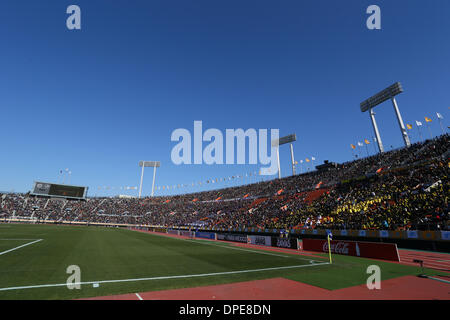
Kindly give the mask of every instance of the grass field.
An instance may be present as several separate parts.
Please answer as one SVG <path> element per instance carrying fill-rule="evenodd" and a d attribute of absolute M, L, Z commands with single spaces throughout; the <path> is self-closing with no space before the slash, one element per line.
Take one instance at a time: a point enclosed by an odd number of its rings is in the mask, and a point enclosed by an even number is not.
<path fill-rule="evenodd" d="M 236 247 L 229 243 L 175 238 L 115 228 L 71 226 L 0 224 L 0 299 L 69 299 L 148 291 L 201 286 L 280 277 L 298 281 L 331 290 L 364 284 L 368 276 L 366 272 L 367 266 L 375 263 L 381 267 L 382 280 L 408 275 L 415 275 L 421 272 L 418 268 L 391 263 L 353 257 L 333 255 L 333 264 L 327 264 L 327 259 L 305 257 L 291 254 Z M 68 276 L 66 270 L 69 265 L 78 265 L 81 270 L 81 289 L 68 290 L 66 283 Z M 93 287 L 93 283 L 99 283 L 99 287 Z"/>

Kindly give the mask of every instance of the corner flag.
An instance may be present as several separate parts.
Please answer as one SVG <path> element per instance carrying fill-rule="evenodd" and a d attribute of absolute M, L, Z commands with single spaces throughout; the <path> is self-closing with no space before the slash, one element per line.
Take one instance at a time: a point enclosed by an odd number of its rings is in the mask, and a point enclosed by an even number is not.
<path fill-rule="evenodd" d="M 329 256 L 330 264 L 332 264 L 331 251 L 331 247 L 330 242 L 332 239 L 332 234 L 331 230 L 327 230 L 326 233 L 327 231 L 327 238 L 328 246 Z"/>
<path fill-rule="evenodd" d="M 327 230 L 327 235 L 330 239 L 331 241 L 332 239 L 332 234 L 331 230 Z"/>

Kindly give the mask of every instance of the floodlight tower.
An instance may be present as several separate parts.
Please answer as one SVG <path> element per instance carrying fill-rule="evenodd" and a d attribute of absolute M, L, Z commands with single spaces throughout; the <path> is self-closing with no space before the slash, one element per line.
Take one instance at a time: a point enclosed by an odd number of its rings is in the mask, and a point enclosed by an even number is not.
<path fill-rule="evenodd" d="M 392 85 L 366 100 L 360 103 L 360 108 L 361 112 L 369 111 L 370 116 L 380 153 L 384 152 L 384 149 L 382 143 L 377 125 L 375 119 L 375 114 L 373 110 L 374 107 L 389 99 L 391 100 L 396 114 L 399 125 L 404 142 L 406 147 L 409 147 L 411 145 L 410 140 L 404 125 L 397 103 L 395 99 L 395 96 L 403 92 L 403 88 L 399 82 L 397 82 Z"/>
<path fill-rule="evenodd" d="M 272 140 L 271 145 L 276 147 L 277 149 L 277 153 L 278 173 L 278 178 L 281 179 L 280 159 L 279 158 L 279 146 L 283 144 L 290 143 L 291 158 L 292 164 L 292 171 L 294 176 L 295 174 L 295 164 L 294 157 L 293 146 L 292 142 L 296 141 L 296 133 L 280 138 L 276 140 Z"/>
<path fill-rule="evenodd" d="M 144 171 L 144 167 L 152 167 L 154 168 L 153 177 L 152 190 L 151 194 L 152 198 L 154 194 L 154 189 L 156 172 L 156 168 L 161 166 L 159 161 L 140 161 L 139 164 L 140 167 L 142 167 L 141 174 L 140 186 L 139 193 L 139 198 L 141 198 L 143 181 Z"/>

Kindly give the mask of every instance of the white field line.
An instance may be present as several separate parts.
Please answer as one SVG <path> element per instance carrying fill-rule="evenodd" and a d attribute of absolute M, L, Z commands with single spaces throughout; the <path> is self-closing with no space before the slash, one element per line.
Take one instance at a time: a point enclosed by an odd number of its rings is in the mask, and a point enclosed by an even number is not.
<path fill-rule="evenodd" d="M 16 240 L 21 241 L 29 241 L 38 240 L 36 239 L 30 239 L 14 238 L 14 239 L 12 238 L 10 239 L 0 239 L 1 242 L 3 240 L 8 241 L 12 241 Z"/>
<path fill-rule="evenodd" d="M 300 260 L 309 261 L 312 259 L 307 259 L 301 258 L 296 255 L 294 255 L 290 254 L 290 256 L 286 255 L 280 255 L 272 253 L 264 252 L 263 249 L 259 250 L 252 250 L 240 248 L 229 246 L 219 245 L 214 242 L 216 241 L 205 239 L 198 239 L 200 238 L 193 239 L 189 239 L 173 237 L 161 234 L 148 233 L 146 234 L 152 235 L 169 238 L 178 240 L 187 241 L 192 241 L 199 244 L 211 245 L 227 249 L 231 249 L 250 252 L 252 253 L 269 255 L 274 256 L 286 258 L 294 258 Z M 316 262 L 320 262 L 322 261 L 312 260 Z"/>
<path fill-rule="evenodd" d="M 204 241 L 209 241 L 207 240 L 201 240 L 197 242 L 198 239 L 194 240 L 187 239 L 183 239 L 181 240 L 193 241 L 193 242 L 206 245 L 210 245 L 223 248 L 250 252 L 253 253 L 262 254 L 280 257 L 285 258 L 290 258 L 292 257 L 288 256 L 276 254 L 260 251 L 251 250 L 247 249 L 240 248 L 229 246 L 219 245 L 214 243 L 206 242 L 201 242 Z"/>
<path fill-rule="evenodd" d="M 141 278 L 128 279 L 112 280 L 92 281 L 84 282 L 70 283 L 70 285 L 79 285 L 96 284 L 109 283 L 132 282 L 145 281 L 174 279 L 189 278 L 200 277 L 215 276 L 255 272 L 268 271 L 289 269 L 298 268 L 302 268 L 329 264 L 329 262 L 321 262 L 323 263 L 307 264 L 290 266 L 274 267 L 258 269 L 232 271 L 211 273 L 186 275 L 168 276 Z M 16 290 L 38 288 L 55 287 L 59 287 L 68 286 L 65 282 L 64 284 L 48 284 L 42 285 L 22 286 L 14 287 L 0 288 L 0 291 L 7 291 Z"/>
<path fill-rule="evenodd" d="M 1 252 L 0 251 L 0 255 L 3 255 L 10 252 L 24 247 L 38 242 L 44 240 L 42 239 L 37 239 L 37 240 L 30 242 L 8 250 Z M 16 240 L 15 238 L 14 240 Z"/>
<path fill-rule="evenodd" d="M 308 261 L 321 262 L 316 260 L 302 258 L 292 254 L 286 255 L 282 255 L 266 252 L 262 249 L 258 250 L 254 250 L 246 249 L 230 246 L 219 245 L 213 242 L 208 240 L 204 240 L 196 239 L 197 240 L 204 241 L 202 242 L 195 242 L 198 243 L 207 245 L 211 245 L 223 248 L 251 252 L 251 253 L 262 254 L 280 257 L 285 258 L 292 258 L 300 260 Z M 196 240 L 185 239 L 182 239 L 180 240 L 194 241 Z"/>
<path fill-rule="evenodd" d="M 145 300 L 137 293 L 134 294 L 138 297 L 139 300 Z"/>

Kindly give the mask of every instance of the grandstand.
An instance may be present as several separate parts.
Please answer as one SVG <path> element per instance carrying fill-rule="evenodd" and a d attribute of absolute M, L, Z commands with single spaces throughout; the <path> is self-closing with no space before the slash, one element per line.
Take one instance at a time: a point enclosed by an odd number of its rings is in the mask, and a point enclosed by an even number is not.
<path fill-rule="evenodd" d="M 85 201 L 47 199 L 25 194 L 1 194 L 1 220 L 6 221 L 60 222 L 94 223 L 142 226 L 185 227 L 195 224 L 202 224 L 204 229 L 247 230 L 285 229 L 290 230 L 337 229 L 366 230 L 389 230 L 396 231 L 417 230 L 449 231 L 448 206 L 448 160 L 449 138 L 448 133 L 435 139 L 413 144 L 408 147 L 337 165 L 330 168 L 279 179 L 236 187 L 174 196 L 143 198 L 92 198 Z"/>
<path fill-rule="evenodd" d="M 68 299 L 93 297 L 103 299 L 212 299 L 205 291 L 216 295 L 224 291 L 229 292 L 220 299 L 248 298 L 248 292 L 260 292 L 253 299 L 411 299 L 448 299 L 449 247 L 449 134 L 408 147 L 290 177 L 236 187 L 176 196 L 137 198 L 96 198 L 50 197 L 46 194 L 5 193 L 0 195 L 0 266 L 6 270 L 0 277 L 0 299 Z M 383 269 L 383 287 L 388 281 L 387 290 L 381 290 L 379 296 L 357 286 L 365 282 L 366 269 L 375 263 Z M 81 290 L 67 290 L 65 271 L 68 263 L 82 265 L 84 282 L 80 282 Z M 16 266 L 25 260 L 33 262 L 25 270 Z M 331 230 L 334 237 L 329 246 L 324 239 Z M 408 251 L 403 248 L 425 249 L 439 252 Z M 414 277 L 419 272 L 427 274 L 424 281 Z M 180 289 L 194 286 L 218 286 L 193 289 Z M 266 289 L 254 290 L 259 285 Z M 305 283 L 313 285 L 305 289 Z"/>

